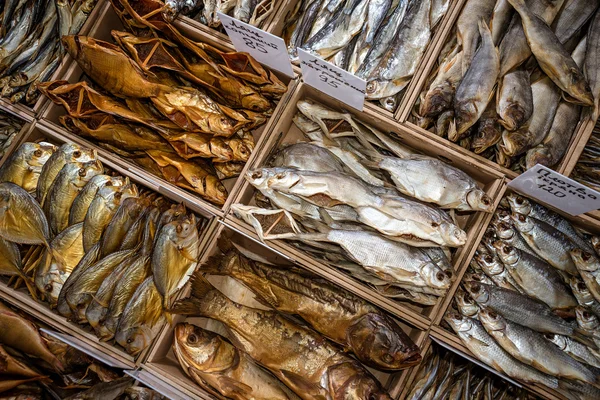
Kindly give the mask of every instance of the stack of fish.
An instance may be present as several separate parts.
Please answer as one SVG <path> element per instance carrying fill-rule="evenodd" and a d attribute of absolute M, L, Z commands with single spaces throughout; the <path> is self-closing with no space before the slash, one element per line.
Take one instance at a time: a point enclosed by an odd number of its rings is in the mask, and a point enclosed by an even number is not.
<path fill-rule="evenodd" d="M 257 27 L 261 28 L 263 24 L 274 11 L 277 0 L 229 0 L 225 1 L 221 0 L 164 0 L 165 8 L 162 13 L 166 20 L 171 22 L 181 13 L 203 24 L 216 29 L 221 28 L 222 24 L 217 14 L 219 12 L 233 17 L 241 21 Z"/>
<path fill-rule="evenodd" d="M 63 316 L 80 323 L 89 323 L 103 342 L 113 339 L 134 356 L 148 346 L 165 319 L 164 309 L 169 307 L 171 298 L 193 272 L 199 255 L 199 236 L 195 215 L 186 213 L 184 205 L 175 205 L 152 192 L 143 193 L 125 177 L 108 175 L 94 151 L 71 143 L 59 147 L 43 142 L 37 143 L 25 142 L 11 155 L 0 169 L 0 197 L 4 205 L 0 214 L 0 256 L 3 260 L 0 270 L 0 275 L 12 276 L 25 283 L 34 298 L 45 300 Z M 18 244 L 31 246 L 19 249 Z M 26 255 L 21 258 L 22 249 Z"/>
<path fill-rule="evenodd" d="M 89 78 L 104 91 L 98 91 L 83 81 L 72 84 L 64 81 L 46 82 L 39 89 L 53 101 L 64 106 L 69 114 L 61 117 L 61 123 L 73 133 L 94 140 L 101 146 L 140 165 L 149 171 L 173 184 L 191 191 L 217 205 L 224 204 L 228 192 L 220 180 L 238 176 L 255 146 L 251 131 L 266 122 L 278 100 L 287 87 L 246 53 L 225 53 L 209 45 L 192 41 L 163 19 L 161 14 L 148 11 L 162 9 L 162 3 L 154 0 L 135 1 L 129 4 L 128 0 L 113 0 L 113 6 L 129 30 L 137 33 L 113 31 L 112 35 L 118 46 L 89 37 L 67 36 L 62 38 L 64 46 Z M 137 14 L 138 10 L 144 16 L 151 15 L 146 19 Z"/>
<path fill-rule="evenodd" d="M 154 391 L 140 387 L 132 388 L 133 380 L 128 377 L 122 377 L 122 373 L 99 362 L 70 346 L 47 335 L 39 330 L 39 326 L 0 302 L 0 372 L 0 396 L 4 399 L 63 399 L 67 400 L 84 399 L 138 399 L 143 395 L 156 399 L 160 398 Z"/>
<path fill-rule="evenodd" d="M 553 168 L 561 161 L 581 118 L 597 118 L 600 99 L 600 69 L 597 60 L 600 43 L 600 14 L 597 10 L 600 4 L 599 0 L 468 0 L 449 39 L 438 58 L 438 67 L 430 77 L 413 112 L 413 122 L 507 168 L 525 171 L 538 163 Z"/>
<path fill-rule="evenodd" d="M 455 298 L 459 313 L 449 312 L 446 319 L 470 351 L 482 361 L 508 376 L 528 382 L 542 384 L 554 389 L 565 389 L 576 393 L 583 399 L 600 397 L 600 376 L 597 371 L 600 362 L 600 238 L 586 239 L 563 217 L 526 198 L 513 194 L 505 198 L 505 207 L 498 211 L 478 250 L 462 285 L 465 289 L 458 291 Z"/>
<path fill-rule="evenodd" d="M 221 239 L 220 244 L 223 252 L 210 258 L 193 276 L 191 296 L 175 303 L 174 313 L 212 318 L 226 326 L 227 339 L 217 333 L 186 323 L 175 326 L 173 350 L 185 372 L 202 387 L 211 393 L 233 399 L 243 388 L 243 398 L 278 399 L 317 398 L 372 399 L 390 399 L 377 380 L 360 363 L 343 352 L 348 351 L 364 364 L 385 371 L 396 371 L 418 364 L 421 360 L 418 347 L 394 321 L 370 304 L 327 281 L 293 268 L 276 266 L 249 258 L 247 249 L 237 250 L 232 242 Z M 221 293 L 203 277 L 204 273 L 232 278 L 237 285 L 220 280 Z M 288 317 L 298 315 L 306 324 L 298 324 Z M 246 305 L 252 297 L 257 304 L 268 306 L 259 308 L 255 304 Z M 267 374 L 258 364 L 274 374 Z M 290 394 L 288 388 L 297 395 Z"/>
<path fill-rule="evenodd" d="M 433 345 L 424 361 L 421 365 L 405 400 L 442 399 L 452 400 L 471 399 L 483 399 L 487 400 L 502 399 L 511 399 L 534 400 L 538 397 L 507 383 L 499 379 L 490 373 L 458 356 L 436 345 Z"/>
<path fill-rule="evenodd" d="M 386 134 L 353 118 L 350 114 L 334 111 L 307 99 L 296 104 L 300 112 L 294 118 L 295 125 L 313 142 L 302 142 L 284 146 L 266 162 L 269 166 L 248 171 L 245 177 L 257 190 L 256 201 L 260 208 L 235 204 L 232 209 L 240 217 L 255 227 L 261 239 L 288 239 L 300 242 L 299 246 L 331 264 L 372 285 L 384 295 L 427 305 L 435 304 L 438 296 L 445 294 L 452 281 L 452 269 L 449 258 L 449 248 L 464 246 L 467 236 L 444 209 L 455 211 L 478 211 L 491 212 L 493 205 L 491 200 L 466 173 L 435 158 L 415 153 Z"/>
<path fill-rule="evenodd" d="M 433 35 L 434 30 L 448 10 L 450 4 L 450 0 L 296 0 L 290 16 L 286 17 L 283 37 L 293 60 L 297 60 L 297 47 L 301 48 L 367 81 L 366 99 L 379 101 L 382 107 L 392 112 L 396 109 L 402 94 L 415 72 Z"/>
<path fill-rule="evenodd" d="M 16 103 L 24 100 L 26 104 L 33 105 L 39 96 L 37 89 L 37 84 L 50 79 L 64 57 L 59 38 L 64 35 L 75 34 L 79 31 L 98 0 L 58 0 L 54 1 L 40 0 L 8 0 L 2 2 L 0 6 L 1 13 L 0 34 L 0 82 L 1 96 L 10 98 L 11 102 Z"/>
<path fill-rule="evenodd" d="M 599 161 L 600 149 L 600 124 L 597 123 L 590 138 L 587 143 L 570 177 L 575 180 L 595 190 L 600 191 L 600 169 L 597 167 L 600 165 Z"/>
<path fill-rule="evenodd" d="M 14 139 L 21 129 L 23 124 L 23 121 L 17 118 L 6 112 L 0 111 L 0 158 L 2 158 L 7 150 L 10 146 Z"/>

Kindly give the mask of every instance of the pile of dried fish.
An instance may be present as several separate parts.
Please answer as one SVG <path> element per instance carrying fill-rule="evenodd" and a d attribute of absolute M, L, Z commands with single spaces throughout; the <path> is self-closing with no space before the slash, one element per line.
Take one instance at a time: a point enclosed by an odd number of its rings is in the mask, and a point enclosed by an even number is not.
<path fill-rule="evenodd" d="M 46 301 L 62 315 L 79 323 L 89 323 L 103 342 L 114 338 L 129 354 L 136 355 L 147 347 L 165 320 L 164 309 L 169 307 L 171 297 L 181 288 L 196 266 L 199 253 L 199 235 L 195 215 L 186 213 L 184 205 L 175 205 L 152 192 L 143 193 L 125 177 L 108 175 L 96 155 L 96 151 L 73 144 L 65 144 L 59 147 L 44 142 L 36 143 L 26 142 L 16 149 L 0 169 L 0 197 L 4 203 L 0 217 L 0 255 L 3 259 L 0 275 L 11 276 L 25 282 L 32 296 Z M 17 244 L 30 246 L 20 248 Z"/>
<path fill-rule="evenodd" d="M 221 28 L 222 24 L 217 14 L 219 12 L 233 17 L 239 20 L 257 27 L 261 28 L 263 24 L 272 14 L 275 8 L 276 0 L 230 0 L 226 1 L 206 0 L 164 0 L 165 7 L 162 13 L 164 17 L 167 21 L 171 22 L 181 13 L 203 24 L 216 29 Z"/>
<path fill-rule="evenodd" d="M 293 268 L 276 266 L 249 258 L 247 249 L 236 249 L 233 243 L 224 237 L 219 244 L 223 251 L 207 260 L 193 276 L 191 296 L 175 303 L 174 313 L 212 318 L 204 328 L 186 323 L 176 325 L 173 350 L 185 373 L 211 394 L 233 398 L 242 389 L 242 398 L 282 399 L 314 398 L 390 399 L 377 380 L 358 362 L 343 352 L 342 348 L 352 353 L 364 364 L 384 371 L 395 371 L 415 365 L 421 361 L 419 349 L 394 321 L 370 304 L 323 279 Z M 288 316 L 300 316 L 306 324 L 299 325 Z M 220 288 L 214 288 L 207 278 Z M 273 374 L 268 374 L 258 364 Z"/>
<path fill-rule="evenodd" d="M 503 201 L 504 205 L 497 212 L 473 260 L 462 285 L 464 289 L 457 292 L 455 299 L 459 313 L 451 312 L 445 318 L 470 351 L 482 361 L 509 376 L 526 382 L 543 384 L 551 388 L 574 392 L 583 399 L 597 399 L 600 394 L 600 376 L 597 372 L 600 367 L 600 286 L 600 240 L 597 236 L 590 240 L 586 238 L 561 216 L 526 198 L 511 193 Z"/>
<path fill-rule="evenodd" d="M 122 373 L 99 362 L 70 346 L 40 331 L 38 325 L 0 302 L 0 375 L 0 396 L 4 399 L 29 399 L 33 400 L 60 399 L 135 399 L 137 394 L 154 395 L 153 391 L 140 387 L 132 388 L 133 380 L 128 377 L 122 377 Z"/>
<path fill-rule="evenodd" d="M 79 31 L 98 0 L 58 0 L 54 1 L 40 0 L 8 0 L 2 2 L 0 6 L 1 15 L 0 34 L 0 82 L 1 96 L 10 98 L 11 102 L 15 103 L 23 101 L 28 105 L 33 105 L 39 96 L 37 89 L 37 84 L 50 79 L 64 57 L 59 38 L 64 35 L 75 34 Z"/>
<path fill-rule="evenodd" d="M 396 109 L 402 94 L 415 72 L 433 35 L 434 30 L 449 8 L 450 1 L 446 0 L 297 0 L 294 8 L 286 19 L 283 36 L 293 60 L 297 60 L 297 51 L 298 47 L 350 72 L 367 81 L 366 98 L 370 100 L 378 100 L 382 107 L 392 112 Z"/>
<path fill-rule="evenodd" d="M 53 101 L 64 106 L 68 113 L 59 120 L 67 129 L 80 136 L 91 139 L 103 147 L 138 164 L 149 171 L 173 184 L 191 191 L 214 204 L 223 205 L 228 192 L 220 180 L 238 176 L 254 148 L 254 140 L 251 131 L 266 122 L 273 110 L 274 104 L 286 90 L 286 86 L 245 53 L 225 53 L 209 45 L 192 41 L 163 19 L 160 13 L 153 14 L 147 10 L 160 10 L 163 4 L 154 0 L 135 1 L 131 4 L 126 0 L 113 0 L 113 6 L 131 33 L 114 31 L 112 35 L 118 46 L 89 37 L 65 36 L 62 41 L 69 54 L 77 61 L 87 76 L 103 90 L 97 90 L 84 81 L 72 84 L 64 81 L 46 82 L 39 89 Z M 137 14 L 137 7 L 142 15 L 150 15 L 147 20 Z"/>
<path fill-rule="evenodd" d="M 481 368 L 476 366 L 463 358 L 436 345 L 433 345 L 420 367 L 406 398 L 406 400 L 437 399 L 457 400 L 464 399 L 482 399 L 486 400 L 503 399 L 512 399 L 533 400 L 538 398 L 534 395 L 507 383 Z"/>
<path fill-rule="evenodd" d="M 14 139 L 21 129 L 23 124 L 23 121 L 17 118 L 6 112 L 0 111 L 0 158 L 2 158 L 7 150 L 10 146 Z"/>
<path fill-rule="evenodd" d="M 570 177 L 575 180 L 595 190 L 600 191 L 600 169 L 598 168 L 600 165 L 600 124 L 597 123 Z"/>
<path fill-rule="evenodd" d="M 376 290 L 387 296 L 427 305 L 435 304 L 438 296 L 443 295 L 449 287 L 453 276 L 449 258 L 449 247 L 460 247 L 466 243 L 466 234 L 444 210 L 492 212 L 492 201 L 466 173 L 435 158 L 415 153 L 384 133 L 355 119 L 349 114 L 334 111 L 306 99 L 296 104 L 300 112 L 294 118 L 295 125 L 313 142 L 302 142 L 283 146 L 267 162 L 268 166 L 249 171 L 245 177 L 256 189 L 256 203 L 263 208 L 235 204 L 232 208 L 236 214 L 254 227 L 261 239 L 290 239 L 319 258 L 374 286 Z"/>
<path fill-rule="evenodd" d="M 538 163 L 550 167 L 556 166 L 562 159 L 581 118 L 597 118 L 600 99 L 600 83 L 597 59 L 600 46 L 600 14 L 597 10 L 600 2 L 596 0 L 467 0 L 454 30 L 439 56 L 437 68 L 430 77 L 413 112 L 413 122 L 507 168 L 519 171 L 529 169 Z"/>

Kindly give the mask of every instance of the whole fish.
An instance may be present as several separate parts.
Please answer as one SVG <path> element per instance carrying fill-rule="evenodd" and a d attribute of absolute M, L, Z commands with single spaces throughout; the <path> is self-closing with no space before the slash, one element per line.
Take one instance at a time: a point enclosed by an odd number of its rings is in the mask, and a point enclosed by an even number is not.
<path fill-rule="evenodd" d="M 191 216 L 173 221 L 163 226 L 157 234 L 152 253 L 152 258 L 151 265 L 156 288 L 164 299 L 165 309 L 170 306 L 170 297 L 187 282 L 187 278 L 192 274 L 199 260 L 200 248 L 199 250 L 200 241 L 196 224 L 195 216 L 192 214 Z"/>
<path fill-rule="evenodd" d="M 36 325 L 13 311 L 0 302 L 0 343 L 21 351 L 29 355 L 40 358 L 45 361 L 58 371 L 62 371 L 64 367 L 55 355 L 50 352 L 39 332 Z"/>
<path fill-rule="evenodd" d="M 482 307 L 487 307 L 493 310 L 507 319 L 530 328 L 539 332 L 560 334 L 569 336 L 573 336 L 575 332 L 575 327 L 554 314 L 546 304 L 514 291 L 504 289 L 476 282 L 464 282 L 463 285 L 472 298 Z"/>
<path fill-rule="evenodd" d="M 499 63 L 498 52 L 492 40 L 491 34 L 488 27 L 485 22 L 479 21 L 479 31 L 482 39 L 481 44 L 474 56 L 473 60 L 465 74 L 457 89 L 454 103 L 456 123 L 456 135 L 449 140 L 457 141 L 463 138 L 465 134 L 475 123 L 480 118 L 491 99 L 499 72 Z"/>
<path fill-rule="evenodd" d="M 477 211 L 492 212 L 493 202 L 486 193 L 478 187 L 476 182 L 469 176 L 461 170 L 432 157 L 419 155 L 413 155 L 405 158 L 387 157 L 376 157 L 377 167 L 388 172 L 399 191 L 404 194 L 419 200 L 436 204 L 443 208 L 457 209 L 463 211 Z"/>
<path fill-rule="evenodd" d="M 520 65 L 528 59 L 532 54 L 525 35 L 519 14 L 515 12 L 504 36 L 499 46 L 500 60 L 501 69 L 500 76 L 502 76 Z M 550 25 L 560 10 L 565 0 L 528 0 L 527 5 L 534 14 L 539 16 Z"/>
<path fill-rule="evenodd" d="M 83 229 L 82 222 L 71 226 L 64 230 L 55 237 L 50 244 L 50 248 L 44 252 L 35 272 L 35 277 L 34 281 L 38 289 L 49 303 L 53 306 L 57 304 L 59 295 L 65 282 L 84 256 L 82 237 Z"/>
<path fill-rule="evenodd" d="M 105 186 L 98 191 L 91 203 L 83 223 L 84 225 L 84 247 L 87 251 L 95 244 L 100 241 L 103 233 L 117 211 L 121 202 L 128 198 L 138 196 L 138 191 L 136 185 L 130 184 L 126 186 Z"/>
<path fill-rule="evenodd" d="M 600 301 L 600 261 L 595 256 L 580 249 L 573 249 L 570 253 L 576 267 L 585 284 L 596 301 Z"/>
<path fill-rule="evenodd" d="M 56 147 L 47 143 L 37 143 L 25 142 L 8 157 L 0 169 L 0 182 L 11 182 L 18 185 L 28 192 L 33 193 L 38 183 L 43 170 L 44 166 L 51 157 Z"/>
<path fill-rule="evenodd" d="M 561 44 L 555 34 L 545 22 L 529 10 L 524 0 L 508 0 L 520 15 L 527 41 L 540 67 L 556 85 L 573 98 L 575 102 L 588 106 L 594 106 L 594 98 L 591 89 L 582 72 L 570 55 Z"/>
<path fill-rule="evenodd" d="M 600 377 L 590 368 L 572 358 L 547 340 L 540 333 L 515 323 L 511 322 L 489 309 L 483 309 L 479 314 L 481 323 L 489 334 L 494 338 L 501 347 L 518 360 L 535 368 L 540 371 L 559 378 L 573 379 L 592 384 L 596 384 Z"/>
<path fill-rule="evenodd" d="M 600 368 L 600 360 L 590 352 L 589 348 L 567 336 L 546 333 L 544 337 L 574 359 L 582 363 L 585 363 L 596 368 Z"/>
<path fill-rule="evenodd" d="M 501 241 L 496 241 L 494 245 L 501 260 L 524 293 L 547 304 L 550 307 L 554 309 L 568 309 L 576 306 L 577 302 L 566 285 L 560 273 L 553 267 L 542 260 L 528 253 L 511 246 Z"/>
<path fill-rule="evenodd" d="M 102 174 L 95 176 L 86 184 L 81 192 L 77 196 L 73 202 L 69 214 L 69 225 L 72 225 L 76 223 L 83 222 L 92 201 L 96 195 L 99 189 L 105 186 L 124 186 L 126 182 L 128 182 L 127 178 L 117 177 L 113 177 Z"/>
<path fill-rule="evenodd" d="M 137 289 L 125 307 L 119 321 L 115 337 L 116 342 L 125 348 L 128 354 L 135 356 L 148 347 L 165 321 L 162 305 L 162 297 L 156 288 L 152 277 L 148 277 Z"/>
<path fill-rule="evenodd" d="M 507 195 L 506 198 L 513 212 L 531 217 L 544 222 L 550 225 L 564 234 L 579 247 L 591 253 L 595 252 L 590 243 L 581 237 L 581 236 L 569 221 L 560 215 L 537 203 L 515 193 Z"/>
<path fill-rule="evenodd" d="M 421 361 L 418 347 L 411 340 L 394 322 L 383 315 L 374 307 L 348 292 L 342 291 L 325 281 L 307 278 L 293 271 L 275 267 L 251 260 L 233 249 L 223 255 L 213 256 L 201 267 L 201 271 L 215 274 L 232 276 L 245 284 L 264 302 L 280 312 L 299 315 L 317 331 L 337 343 L 350 350 L 365 364 L 382 370 L 399 370 L 415 364 Z"/>
<path fill-rule="evenodd" d="M 68 289 L 66 296 L 66 301 L 73 312 L 76 321 L 82 323 L 88 322 L 85 318 L 86 310 L 103 281 L 116 269 L 124 262 L 128 262 L 133 252 L 130 250 L 125 250 L 108 255 L 88 268 Z"/>
<path fill-rule="evenodd" d="M 143 197 L 129 197 L 122 201 L 114 215 L 105 230 L 100 242 L 101 250 L 101 254 L 105 256 L 119 250 L 128 232 L 133 225 L 151 205 L 150 199 Z"/>
<path fill-rule="evenodd" d="M 99 160 L 94 160 L 86 163 L 74 162 L 66 164 L 61 170 L 54 181 L 48 193 L 44 208 L 51 229 L 54 235 L 58 234 L 68 226 L 69 214 L 72 204 L 79 193 L 91 179 L 95 176 L 103 173 L 103 167 Z"/>
<path fill-rule="evenodd" d="M 146 256 L 139 258 L 128 267 L 120 281 L 116 284 L 103 320 L 95 329 L 100 340 L 107 341 L 113 338 L 117 331 L 118 325 L 122 315 L 129 302 L 140 286 L 150 274 L 150 258 Z"/>
<path fill-rule="evenodd" d="M 11 242 L 31 245 L 42 244 L 49 248 L 50 234 L 49 224 L 43 211 L 37 202 L 32 196 L 19 186 L 13 183 L 8 182 L 0 183 L 0 237 Z"/>
<path fill-rule="evenodd" d="M 596 120 L 600 112 L 600 73 L 596 67 L 600 59 L 600 13 L 596 12 L 588 29 L 587 44 L 583 69 L 584 69 L 586 79 L 587 79 L 590 85 L 593 98 L 593 105 L 592 120 Z"/>
<path fill-rule="evenodd" d="M 42 169 L 36 190 L 36 197 L 41 206 L 45 204 L 45 199 L 54 181 L 62 169 L 67 163 L 78 162 L 86 163 L 97 159 L 97 154 L 96 150 L 84 148 L 74 143 L 65 143 L 58 148 L 50 157 Z"/>
<path fill-rule="evenodd" d="M 497 111 L 500 118 L 499 121 L 507 130 L 512 131 L 518 129 L 530 119 L 534 108 L 532 91 L 529 78 L 529 73 L 523 69 L 518 69 L 504 75 L 501 79 L 498 87 L 497 104 Z"/>
<path fill-rule="evenodd" d="M 241 400 L 250 398 L 258 400 L 286 400 L 296 398 L 289 395 L 281 382 L 258 366 L 246 353 L 236 348 L 226 339 L 215 333 L 187 323 L 182 323 L 175 326 L 173 346 L 173 351 L 185 373 L 193 379 L 199 385 L 210 393 L 237 400 Z"/>
<path fill-rule="evenodd" d="M 543 141 L 550 129 L 560 101 L 560 91 L 547 76 L 531 84 L 533 104 L 533 112 L 529 121 L 519 129 L 515 131 L 507 131 L 503 132 L 501 148 L 508 156 L 516 156 L 522 154 Z"/>
<path fill-rule="evenodd" d="M 569 251 L 575 249 L 576 245 L 564 234 L 550 225 L 540 220 L 520 214 L 513 214 L 512 218 L 515 226 L 529 246 L 538 256 L 556 268 L 572 275 L 577 275 L 578 273 Z"/>
<path fill-rule="evenodd" d="M 366 94 L 368 99 L 380 99 L 389 97 L 398 93 L 408 85 L 424 53 L 431 36 L 430 16 L 431 0 L 424 0 L 416 2 L 409 2 L 403 19 L 393 40 L 377 66 L 372 71 L 367 78 Z"/>
<path fill-rule="evenodd" d="M 211 286 L 201 275 L 197 274 L 193 276 L 191 297 L 177 302 L 174 308 L 175 313 L 199 315 L 216 319 L 226 325 L 234 338 L 248 355 L 265 367 L 303 399 L 336 397 L 357 399 L 391 399 L 376 380 L 358 363 L 341 352 L 313 331 L 298 325 L 274 311 L 264 311 L 244 306 L 233 302 Z M 264 342 L 265 334 L 272 339 Z M 305 360 L 311 360 L 309 367 Z M 345 384 L 341 384 L 340 377 Z"/>
<path fill-rule="evenodd" d="M 533 383 L 539 383 L 552 388 L 558 388 L 558 382 L 556 378 L 550 376 L 540 372 L 535 369 L 516 360 L 499 345 L 496 342 L 486 331 L 479 321 L 464 317 L 459 314 L 454 312 L 450 312 L 445 315 L 445 319 L 456 333 L 464 344 L 478 359 L 500 372 L 504 373 L 508 376 L 528 382 Z"/>
<path fill-rule="evenodd" d="M 489 21 L 493 13 L 496 0 L 485 0 L 481 1 L 473 0 L 468 0 L 464 6 L 462 11 L 457 21 L 457 36 L 459 44 L 463 47 L 463 55 L 461 64 L 463 76 L 467 72 L 472 62 L 480 40 L 480 34 L 481 30 L 478 26 L 479 20 Z"/>

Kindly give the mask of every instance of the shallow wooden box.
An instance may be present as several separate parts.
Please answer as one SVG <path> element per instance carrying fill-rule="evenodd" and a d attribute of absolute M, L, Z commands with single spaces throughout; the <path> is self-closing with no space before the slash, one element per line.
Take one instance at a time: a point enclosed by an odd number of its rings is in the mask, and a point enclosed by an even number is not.
<path fill-rule="evenodd" d="M 492 170 L 464 159 L 454 152 L 432 141 L 424 140 L 390 119 L 383 118 L 370 109 L 360 113 L 353 110 L 347 110 L 355 117 L 396 138 L 402 143 L 426 154 L 440 159 L 464 171 L 473 177 L 494 201 L 499 201 L 497 194 L 502 185 L 502 175 Z M 305 265 L 311 265 L 316 273 L 329 279 L 335 279 L 336 283 L 375 304 L 398 317 L 425 327 L 439 305 L 424 307 L 387 298 L 375 292 L 369 287 L 334 268 L 315 259 L 307 253 L 297 250 L 291 242 L 277 241 L 268 241 L 266 245 Z M 310 99 L 336 110 L 344 109 L 344 106 L 337 101 L 306 85 L 302 84 L 295 90 L 285 111 L 269 135 L 270 139 L 252 164 L 251 169 L 262 167 L 272 152 L 282 143 L 292 143 L 300 141 L 308 141 L 292 121 L 296 111 L 296 103 L 303 99 Z M 480 232 L 485 220 L 491 218 L 491 214 L 479 213 L 457 213 L 458 222 L 462 228 L 466 230 L 468 237 L 466 245 L 454 253 L 453 260 L 454 271 L 458 274 L 475 243 L 479 241 Z M 235 202 L 255 206 L 254 198 L 255 188 L 245 181 Z M 235 217 L 231 210 L 227 216 L 228 223 L 236 223 L 244 230 L 253 232 L 253 228 Z"/>
<path fill-rule="evenodd" d="M 240 186 L 241 178 L 230 178 L 222 181 L 229 193 L 228 199 L 222 207 L 209 203 L 192 192 L 178 188 L 163 179 L 151 174 L 123 157 L 114 155 L 115 161 L 120 165 L 142 176 L 149 181 L 160 187 L 169 187 L 172 191 L 188 201 L 201 203 L 205 208 L 209 209 L 216 215 L 222 215 L 229 207 Z M 113 43 L 110 30 L 123 30 L 123 26 L 113 9 L 109 4 L 103 11 L 93 29 L 89 32 L 89 36 Z M 255 148 L 242 173 L 246 170 L 252 159 L 256 155 L 266 139 L 264 133 L 269 131 L 269 127 L 277 120 L 287 101 L 289 94 L 285 94 L 279 102 L 266 124 L 252 131 L 255 141 Z M 210 36 L 188 25 L 180 20 L 177 28 L 188 37 L 194 40 L 207 43 L 225 51 L 234 51 L 231 45 L 217 41 Z M 64 107 L 51 102 L 41 116 L 44 123 L 62 130 L 62 126 L 59 121 L 59 117 L 66 114 Z M 72 61 L 68 68 L 61 78 L 71 83 L 80 82 L 84 77 L 83 72 L 76 62 Z M 288 93 L 292 91 L 296 83 L 295 79 L 278 74 L 279 78 L 288 86 Z M 98 148 L 98 146 L 85 139 L 77 137 L 76 142 L 85 143 L 88 147 Z"/>
<path fill-rule="evenodd" d="M 64 317 L 49 308 L 47 304 L 38 302 L 32 299 L 25 288 L 16 290 L 6 284 L 7 280 L 0 280 L 0 292 L 7 300 L 19 308 L 31 313 L 35 313 L 37 317 L 46 321 L 51 321 L 50 325 L 75 337 L 84 346 L 91 348 L 105 356 L 124 368 L 133 368 L 143 360 L 151 346 L 135 357 L 130 356 L 119 345 L 108 342 L 100 342 L 89 325 L 82 325 L 69 321 Z M 33 123 L 21 139 L 19 143 L 14 145 L 13 152 L 21 143 L 28 142 L 46 141 L 58 145 L 64 143 L 73 142 L 69 137 L 53 130 L 49 127 L 38 123 Z M 98 158 L 106 168 L 123 176 L 129 177 L 130 181 L 139 187 L 156 191 L 154 184 L 135 174 L 121 167 L 99 152 Z M 200 233 L 201 240 L 205 240 L 209 233 L 208 224 L 213 215 L 208 210 L 204 210 L 197 204 L 184 203 L 188 209 L 192 210 L 205 218 Z M 171 196 L 168 191 L 159 193 L 175 203 L 181 202 L 178 196 Z"/>
<path fill-rule="evenodd" d="M 201 399 L 212 398 L 189 378 L 183 371 L 173 353 L 172 347 L 174 326 L 165 326 L 150 352 L 142 368 L 158 378 L 170 383 L 174 387 L 181 391 L 180 396 L 185 393 L 191 393 L 195 399 Z M 230 239 L 236 245 L 277 265 L 293 265 L 284 257 L 268 249 L 261 243 L 256 235 L 250 236 L 242 234 L 218 221 L 213 221 L 211 225 L 212 231 L 209 239 L 203 248 L 201 259 L 201 263 L 205 262 L 209 257 L 219 253 L 217 241 L 225 237 Z M 216 287 L 233 299 L 241 303 L 258 308 L 268 309 L 254 299 L 254 294 L 233 278 L 210 275 L 207 279 Z M 404 380 L 409 370 L 405 370 L 390 374 L 370 368 L 368 369 L 377 377 L 394 398 L 398 396 L 403 387 Z M 420 348 L 424 344 L 427 338 L 427 332 L 403 321 L 395 319 L 398 324 Z M 174 324 L 186 321 L 211 330 L 215 329 L 219 324 L 206 318 L 194 317 L 174 316 Z M 187 293 L 183 292 L 181 297 L 186 297 Z"/>

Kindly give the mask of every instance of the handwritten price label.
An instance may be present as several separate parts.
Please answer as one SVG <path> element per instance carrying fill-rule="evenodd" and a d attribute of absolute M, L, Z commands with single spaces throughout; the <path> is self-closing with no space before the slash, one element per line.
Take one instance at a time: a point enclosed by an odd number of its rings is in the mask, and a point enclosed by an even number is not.
<path fill-rule="evenodd" d="M 357 77 L 352 74 L 325 61 L 299 48 L 298 52 L 303 79 L 305 83 L 333 97 L 358 110 L 362 111 L 365 99 L 366 81 Z"/>
<path fill-rule="evenodd" d="M 219 12 L 218 15 L 224 27 L 236 50 L 240 52 L 246 52 L 252 55 L 257 61 L 290 77 L 294 76 L 290 60 L 285 43 L 282 38 L 276 36 L 226 15 Z"/>
<path fill-rule="evenodd" d="M 538 164 L 515 179 L 507 186 L 528 196 L 550 205 L 571 215 L 577 215 L 591 211 L 596 210 L 600 208 L 600 193 L 585 186 L 559 173 L 539 164 Z"/>

